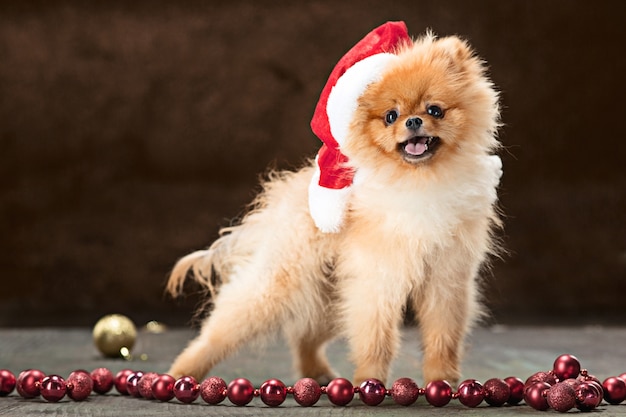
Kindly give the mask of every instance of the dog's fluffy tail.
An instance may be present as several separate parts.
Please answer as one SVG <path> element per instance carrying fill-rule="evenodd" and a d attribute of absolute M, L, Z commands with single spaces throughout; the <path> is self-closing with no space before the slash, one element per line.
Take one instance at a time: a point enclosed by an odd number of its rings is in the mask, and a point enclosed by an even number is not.
<path fill-rule="evenodd" d="M 174 267 L 171 273 L 165 290 L 170 293 L 173 297 L 177 297 L 183 293 L 184 284 L 187 278 L 191 277 L 209 292 L 212 297 L 216 295 L 216 289 L 217 281 L 215 272 L 213 268 L 213 258 L 215 254 L 215 249 L 209 248 L 210 249 L 196 251 L 180 259 Z"/>

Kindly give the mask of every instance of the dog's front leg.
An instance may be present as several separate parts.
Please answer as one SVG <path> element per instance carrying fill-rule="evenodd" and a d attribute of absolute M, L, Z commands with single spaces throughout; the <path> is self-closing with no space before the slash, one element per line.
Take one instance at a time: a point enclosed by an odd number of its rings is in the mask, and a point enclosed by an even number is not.
<path fill-rule="evenodd" d="M 400 339 L 400 327 L 402 323 L 408 290 L 406 281 L 393 279 L 392 274 L 393 269 L 388 269 L 379 264 L 375 266 L 371 262 L 363 262 L 364 259 L 376 259 L 366 255 L 360 255 L 353 258 L 355 260 L 350 277 L 342 280 L 341 285 L 342 289 L 343 325 L 348 341 L 351 352 L 351 358 L 356 366 L 353 379 L 354 384 L 359 384 L 369 378 L 375 378 L 385 382 L 388 377 L 390 365 L 398 350 Z"/>

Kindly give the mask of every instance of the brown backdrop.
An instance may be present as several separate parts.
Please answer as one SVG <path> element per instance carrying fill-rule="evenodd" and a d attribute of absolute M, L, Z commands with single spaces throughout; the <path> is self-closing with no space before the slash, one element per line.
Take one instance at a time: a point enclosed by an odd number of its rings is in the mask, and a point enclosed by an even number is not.
<path fill-rule="evenodd" d="M 210 243 L 219 227 L 238 214 L 258 189 L 257 178 L 269 166 L 296 167 L 320 145 L 307 127 L 318 95 L 336 60 L 369 30 L 387 20 L 405 20 L 415 36 L 430 27 L 440 34 L 460 34 L 469 39 L 490 65 L 492 77 L 502 92 L 505 125 L 501 134 L 505 172 L 500 198 L 507 216 L 505 240 L 511 255 L 495 264 L 487 283 L 487 300 L 496 322 L 573 321 L 580 323 L 624 322 L 626 281 L 625 117 L 626 32 L 621 1 L 530 0 L 508 1 L 400 1 L 336 2 L 240 1 L 220 2 L 168 1 L 102 2 L 64 1 L 24 2 L 15 0 L 0 3 L 0 277 L 0 325 L 90 325 L 102 314 L 121 311 L 139 322 L 152 319 L 178 324 L 187 322 L 198 298 L 175 301 L 163 296 L 163 283 L 176 258 Z"/>

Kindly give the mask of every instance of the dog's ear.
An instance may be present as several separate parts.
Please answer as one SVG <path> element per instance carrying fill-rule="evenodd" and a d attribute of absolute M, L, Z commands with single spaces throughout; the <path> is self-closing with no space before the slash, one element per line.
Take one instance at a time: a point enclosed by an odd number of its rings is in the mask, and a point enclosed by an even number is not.
<path fill-rule="evenodd" d="M 442 38 L 436 40 L 436 45 L 447 58 L 450 69 L 462 72 L 468 69 L 468 65 L 472 65 L 475 61 L 475 52 L 466 41 L 456 36 L 449 36 Z"/>

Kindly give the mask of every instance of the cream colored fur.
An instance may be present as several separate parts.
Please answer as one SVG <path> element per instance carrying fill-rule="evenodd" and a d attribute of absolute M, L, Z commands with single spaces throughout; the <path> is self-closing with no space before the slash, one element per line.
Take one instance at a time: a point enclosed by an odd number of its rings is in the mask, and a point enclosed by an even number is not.
<path fill-rule="evenodd" d="M 202 379 L 216 364 L 247 343 L 282 331 L 293 352 L 295 366 L 299 374 L 327 382 L 336 375 L 323 353 L 326 343 L 336 337 L 346 337 L 355 367 L 353 381 L 357 384 L 367 378 L 387 379 L 391 363 L 398 350 L 402 323 L 408 302 L 415 312 L 422 338 L 424 380 L 458 381 L 464 338 L 480 314 L 479 273 L 488 255 L 496 251 L 490 234 L 499 221 L 494 205 L 501 169 L 499 157 L 490 155 L 499 146 L 494 136 L 498 125 L 497 95 L 484 75 L 482 65 L 465 43 L 453 37 L 439 40 L 427 35 L 399 53 L 401 61 L 363 95 L 343 151 L 357 171 L 345 224 L 339 233 L 322 233 L 315 227 L 308 210 L 308 186 L 314 171 L 313 162 L 299 171 L 273 174 L 251 210 L 238 225 L 223 230 L 223 234 L 208 250 L 196 252 L 178 261 L 167 287 L 174 296 L 181 292 L 188 272 L 211 291 L 213 306 L 198 335 L 172 364 L 169 373 L 176 378 L 186 374 Z M 401 116 L 417 114 L 424 119 L 424 129 L 442 138 L 441 147 L 429 160 L 410 164 L 399 157 L 396 145 L 405 139 L 404 118 L 391 130 L 378 120 L 378 99 L 386 94 L 400 96 Z M 446 106 L 447 112 L 443 119 L 430 121 L 422 106 L 429 93 Z M 211 286 L 212 270 L 218 274 L 222 285 Z"/>

